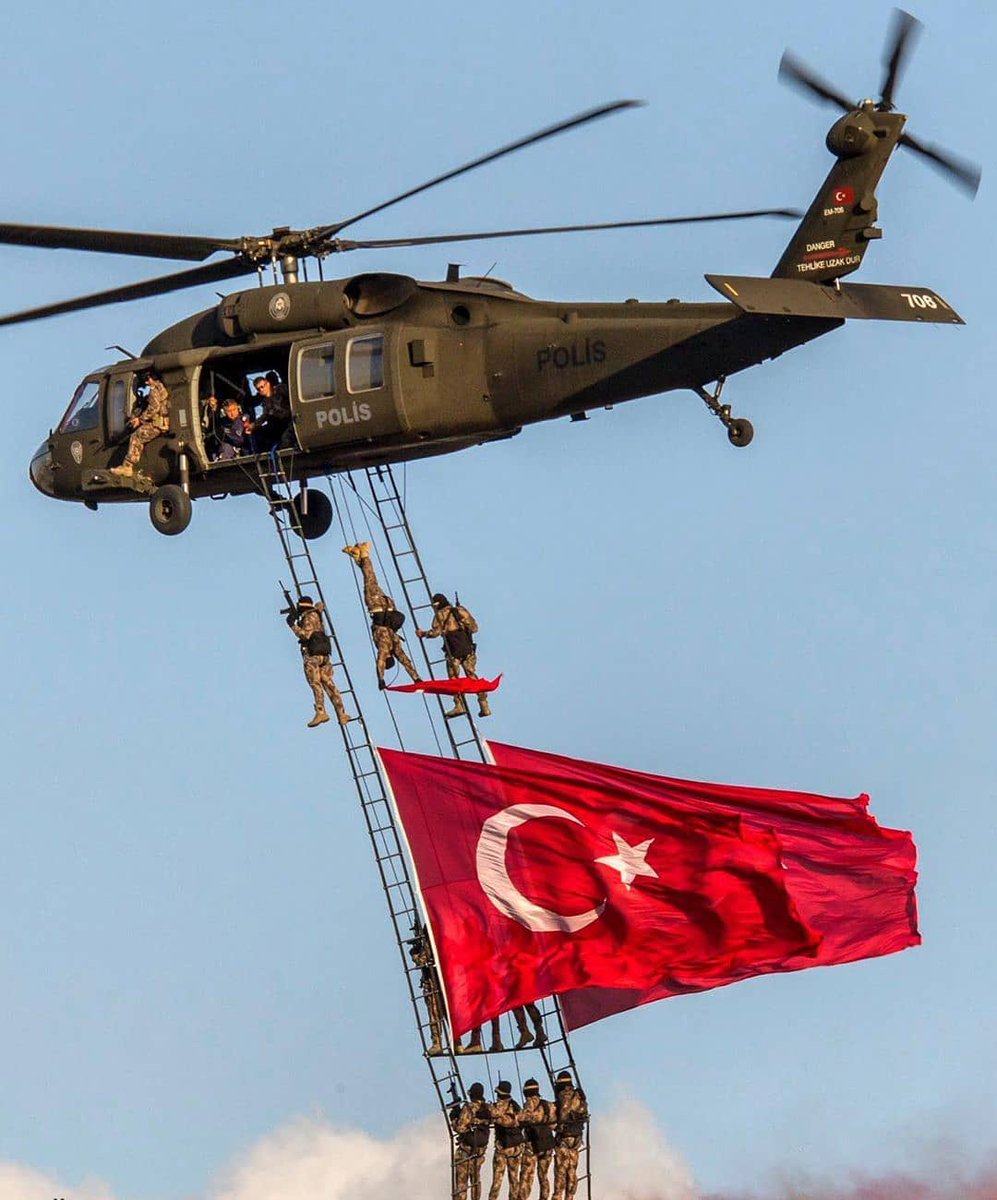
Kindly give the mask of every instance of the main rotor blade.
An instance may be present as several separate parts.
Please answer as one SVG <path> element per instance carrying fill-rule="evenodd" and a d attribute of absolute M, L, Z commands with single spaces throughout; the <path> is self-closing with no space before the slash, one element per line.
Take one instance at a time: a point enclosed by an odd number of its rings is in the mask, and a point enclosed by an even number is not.
<path fill-rule="evenodd" d="M 193 236 L 14 224 L 0 224 L 0 243 L 44 248 L 67 249 L 147 257 L 199 261 L 220 250 L 238 251 L 241 247 L 240 240 Z"/>
<path fill-rule="evenodd" d="M 737 212 L 602 223 L 559 226 L 393 239 L 378 239 L 358 241 L 348 240 L 337 242 L 336 249 L 341 250 L 388 248 L 442 244 L 456 242 L 551 234 L 687 224 L 766 217 L 800 218 L 802 212 L 792 209 L 768 209 Z"/>
<path fill-rule="evenodd" d="M 889 111 L 893 109 L 893 96 L 904 62 L 921 28 L 921 22 L 904 10 L 897 8 L 894 12 L 891 38 L 892 50 L 888 56 L 884 54 L 883 61 L 886 68 L 881 94 L 880 107 Z"/>
<path fill-rule="evenodd" d="M 621 110 L 641 106 L 643 102 L 632 100 L 622 100 L 603 105 L 582 113 L 513 142 L 479 158 L 473 160 L 341 222 L 316 229 L 314 233 L 317 238 L 331 237 L 352 224 L 443 183 L 526 147 Z"/>
<path fill-rule="evenodd" d="M 926 158 L 949 176 L 972 197 L 976 195 L 982 176 L 981 168 L 976 164 L 953 155 L 938 148 L 918 141 L 905 132 L 900 136 L 899 143 Z"/>
<path fill-rule="evenodd" d="M 782 56 L 778 73 L 780 79 L 809 91 L 824 101 L 835 105 L 847 112 L 855 108 L 855 104 L 820 77 L 787 50 Z"/>
<path fill-rule="evenodd" d="M 237 258 L 93 294 L 0 317 L 0 327 L 35 320 L 64 313 L 158 295 L 254 273 L 256 269 L 251 263 Z"/>

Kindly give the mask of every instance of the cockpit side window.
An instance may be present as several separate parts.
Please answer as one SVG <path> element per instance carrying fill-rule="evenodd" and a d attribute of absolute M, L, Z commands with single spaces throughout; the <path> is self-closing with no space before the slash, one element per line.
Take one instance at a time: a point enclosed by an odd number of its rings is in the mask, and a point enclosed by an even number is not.
<path fill-rule="evenodd" d="M 97 428 L 99 421 L 100 381 L 84 381 L 78 388 L 68 409 L 59 427 L 59 432 L 68 433 L 76 433 Z"/>

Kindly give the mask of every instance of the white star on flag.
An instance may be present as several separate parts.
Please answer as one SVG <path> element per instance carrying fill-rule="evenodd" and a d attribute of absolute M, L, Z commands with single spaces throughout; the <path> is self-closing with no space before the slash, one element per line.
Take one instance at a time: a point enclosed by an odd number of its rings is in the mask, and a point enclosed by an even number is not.
<path fill-rule="evenodd" d="M 620 836 L 615 831 L 612 835 L 617 851 L 615 855 L 602 857 L 594 860 L 598 863 L 606 865 L 619 872 L 623 883 L 629 892 L 635 878 L 639 875 L 658 878 L 658 874 L 646 861 L 646 855 L 654 839 L 649 839 L 635 846 L 631 846 Z"/>

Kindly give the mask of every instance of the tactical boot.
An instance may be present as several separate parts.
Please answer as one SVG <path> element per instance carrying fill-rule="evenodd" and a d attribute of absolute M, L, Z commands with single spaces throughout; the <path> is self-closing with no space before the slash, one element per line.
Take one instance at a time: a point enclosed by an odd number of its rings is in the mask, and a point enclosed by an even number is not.
<path fill-rule="evenodd" d="M 462 696 L 458 695 L 455 700 L 454 706 L 449 710 L 444 713 L 444 717 L 448 719 L 467 714 L 466 702 Z"/>
<path fill-rule="evenodd" d="M 478 702 L 479 706 L 479 717 L 487 717 L 492 715 L 489 703 L 487 696 L 483 694 L 479 694 L 479 698 Z"/>
<path fill-rule="evenodd" d="M 456 1048 L 456 1054 L 483 1053 L 483 1046 L 479 1038 L 467 1044 L 466 1046 L 458 1045 Z"/>
<path fill-rule="evenodd" d="M 535 1022 L 535 1035 L 533 1039 L 534 1046 L 539 1050 L 546 1045 L 548 1040 L 541 1022 Z"/>
<path fill-rule="evenodd" d="M 490 1048 L 490 1053 L 497 1053 L 504 1052 L 505 1048 L 499 1036 L 495 1036 L 492 1041 Z"/>
<path fill-rule="evenodd" d="M 434 1041 L 426 1051 L 426 1055 L 435 1057 L 443 1054 L 443 1047 L 439 1041 Z"/>
<path fill-rule="evenodd" d="M 307 727 L 312 728 L 317 727 L 322 724 L 328 722 L 330 719 L 328 715 L 325 711 L 316 711 L 311 721 L 307 723 Z"/>
<path fill-rule="evenodd" d="M 133 477 L 134 473 L 133 467 L 128 464 L 122 464 L 122 465 L 109 469 L 109 474 L 125 477 Z"/>
<path fill-rule="evenodd" d="M 516 1050 L 521 1050 L 530 1046 L 534 1041 L 534 1036 L 526 1029 L 522 1029 L 519 1039 L 515 1047 Z"/>
<path fill-rule="evenodd" d="M 343 710 L 338 716 L 339 723 L 344 726 L 357 719 L 355 717 L 347 714 Z"/>

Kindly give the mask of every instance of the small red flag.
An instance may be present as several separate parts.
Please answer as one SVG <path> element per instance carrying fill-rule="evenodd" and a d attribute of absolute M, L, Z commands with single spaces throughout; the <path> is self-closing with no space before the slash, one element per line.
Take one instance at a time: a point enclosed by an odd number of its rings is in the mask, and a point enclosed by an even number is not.
<path fill-rule="evenodd" d="M 381 756 L 408 841 L 431 927 L 455 1036 L 511 1008 L 571 989 L 617 987 L 646 990 L 667 979 L 677 991 L 700 990 L 816 950 L 820 939 L 799 917 L 787 892 L 776 839 L 764 830 L 746 828 L 737 817 L 719 813 L 693 814 L 644 789 L 641 794 L 607 779 L 558 778 L 539 772 L 382 749 Z"/>
<path fill-rule="evenodd" d="M 790 971 L 818 965 L 830 965 L 892 953 L 920 943 L 915 896 L 916 849 L 910 833 L 880 827 L 868 811 L 868 795 L 847 799 L 804 793 L 713 784 L 671 779 L 496 743 L 488 743 L 498 765 L 596 785 L 606 783 L 637 795 L 664 796 L 671 807 L 699 816 L 714 814 L 741 818 L 746 827 L 769 832 L 778 839 L 787 887 L 802 919 L 823 937 L 815 955 L 792 956 L 765 970 Z M 689 990 L 664 977 L 649 988 L 591 988 L 562 996 L 565 1018 L 571 1029 L 608 1015 Z M 759 971 L 740 971 L 707 987 L 732 982 Z"/>
<path fill-rule="evenodd" d="M 450 695 L 483 693 L 495 691 L 500 685 L 502 674 L 492 680 L 462 677 L 443 679 L 430 679 L 404 685 L 388 686 L 384 690 L 405 693 L 419 693 Z"/>

